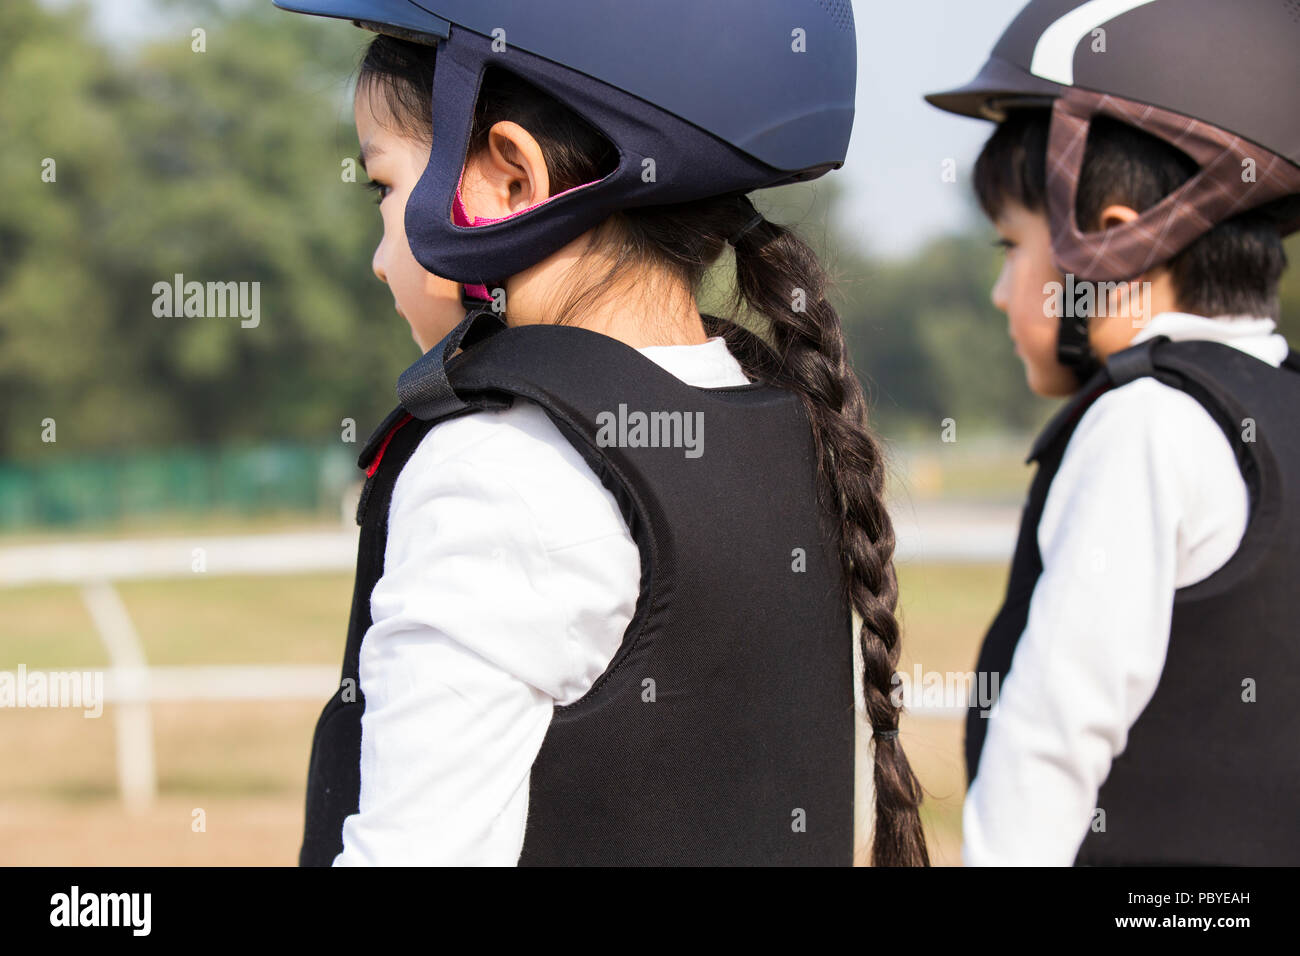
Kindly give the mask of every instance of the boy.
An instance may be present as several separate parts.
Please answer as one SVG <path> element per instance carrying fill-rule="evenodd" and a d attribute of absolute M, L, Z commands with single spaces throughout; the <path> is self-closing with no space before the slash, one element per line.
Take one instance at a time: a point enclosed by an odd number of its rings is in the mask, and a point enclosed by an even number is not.
<path fill-rule="evenodd" d="M 975 188 L 1007 254 L 992 300 L 1004 312 L 1034 392 L 1072 398 L 1040 435 L 1029 458 L 1040 463 L 1028 498 L 1004 603 L 981 648 L 977 670 L 999 674 L 1001 694 L 991 714 L 968 711 L 963 857 L 966 864 L 1296 864 L 1300 857 L 1295 811 L 1300 804 L 1300 710 L 1291 681 L 1300 663 L 1300 428 L 1300 358 L 1275 331 L 1284 236 L 1300 225 L 1300 113 L 1294 101 L 1300 26 L 1279 3 L 1034 1 L 1011 24 L 978 77 L 965 87 L 926 98 L 941 109 L 1000 122 L 975 167 Z M 1215 50 L 1214 70 L 1196 65 L 1196 50 Z"/>

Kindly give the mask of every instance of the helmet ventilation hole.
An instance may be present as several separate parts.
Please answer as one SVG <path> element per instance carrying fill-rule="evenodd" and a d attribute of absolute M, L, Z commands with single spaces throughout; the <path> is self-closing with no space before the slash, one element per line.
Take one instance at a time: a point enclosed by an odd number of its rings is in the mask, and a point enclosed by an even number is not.
<path fill-rule="evenodd" d="M 849 0 L 818 0 L 819 4 L 828 14 L 835 25 L 842 31 L 853 31 L 854 23 L 852 8 Z"/>

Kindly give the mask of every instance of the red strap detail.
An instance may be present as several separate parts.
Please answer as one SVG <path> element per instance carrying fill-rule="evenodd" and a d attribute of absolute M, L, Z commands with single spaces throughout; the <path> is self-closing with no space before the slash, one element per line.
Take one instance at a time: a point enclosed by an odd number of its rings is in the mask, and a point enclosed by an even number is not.
<path fill-rule="evenodd" d="M 385 450 L 396 432 L 414 417 L 408 412 L 404 417 L 395 424 L 389 431 L 376 453 L 374 458 L 366 471 L 368 477 L 373 476 L 379 465 Z"/>
<path fill-rule="evenodd" d="M 1072 422 L 1080 418 L 1095 401 L 1113 387 L 1111 383 L 1106 383 L 1099 386 L 1090 393 L 1086 400 L 1078 405 L 1068 421 Z"/>

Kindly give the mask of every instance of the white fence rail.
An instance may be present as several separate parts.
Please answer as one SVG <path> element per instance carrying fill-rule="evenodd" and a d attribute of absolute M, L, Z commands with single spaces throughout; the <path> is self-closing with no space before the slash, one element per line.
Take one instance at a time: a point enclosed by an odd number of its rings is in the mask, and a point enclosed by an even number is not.
<path fill-rule="evenodd" d="M 219 666 L 149 667 L 139 637 L 113 582 L 126 580 L 353 571 L 355 565 L 358 531 L 346 526 L 339 530 L 247 536 L 224 536 L 35 544 L 0 548 L 0 589 L 52 584 L 77 585 L 109 659 L 109 668 L 83 668 L 104 673 L 103 704 L 113 706 L 119 788 L 125 805 L 134 812 L 149 808 L 157 793 L 151 702 L 163 701 L 324 700 L 337 688 L 338 667 L 274 666 Z M 895 508 L 896 556 L 901 562 L 1003 562 L 1009 560 L 1015 539 L 1018 509 L 927 508 Z M 964 715 L 964 707 L 918 705 L 908 708 L 912 716 L 948 718 Z"/>

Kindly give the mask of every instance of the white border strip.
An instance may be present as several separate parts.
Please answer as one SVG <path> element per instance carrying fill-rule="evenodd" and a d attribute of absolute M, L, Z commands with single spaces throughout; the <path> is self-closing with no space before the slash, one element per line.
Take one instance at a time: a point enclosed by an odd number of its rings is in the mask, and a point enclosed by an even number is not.
<path fill-rule="evenodd" d="M 1074 84 L 1073 61 L 1079 43 L 1095 29 L 1116 17 L 1154 1 L 1152 0 L 1090 0 L 1057 20 L 1042 33 L 1034 50 L 1030 72 L 1042 78 L 1069 86 Z"/>

